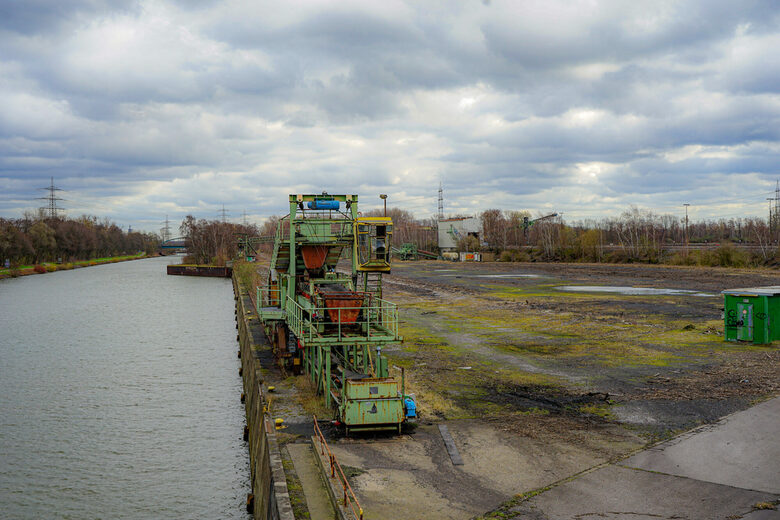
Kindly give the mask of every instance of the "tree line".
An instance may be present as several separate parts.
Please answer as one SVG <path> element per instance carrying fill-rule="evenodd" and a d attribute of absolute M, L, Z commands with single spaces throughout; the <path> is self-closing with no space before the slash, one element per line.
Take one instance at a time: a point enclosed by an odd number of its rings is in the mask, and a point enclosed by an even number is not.
<path fill-rule="evenodd" d="M 478 214 L 483 232 L 479 237 L 467 236 L 458 241 L 459 251 L 477 251 L 493 253 L 498 261 L 545 261 L 621 263 L 634 262 L 736 266 L 753 266 L 779 263 L 780 224 L 760 218 L 730 218 L 690 221 L 686 224 L 685 219 L 674 215 L 662 214 L 632 206 L 616 217 L 567 222 L 560 216 L 534 222 L 535 217 L 525 211 L 505 211 L 493 208 Z M 398 208 L 388 208 L 387 215 L 392 217 L 394 226 L 393 244 L 413 243 L 420 249 L 438 252 L 438 223 L 435 217 L 417 219 L 411 212 Z M 202 260 L 219 249 L 228 258 L 236 242 L 227 240 L 239 225 L 200 221 L 212 245 L 208 254 L 201 255 Z M 251 226 L 242 232 L 274 238 L 280 217 L 272 216 L 259 227 Z M 363 216 L 383 216 L 383 210 L 371 210 Z M 265 244 L 262 248 L 269 252 L 273 245 Z M 234 227 L 225 227 L 220 236 L 220 224 Z M 524 226 L 525 217 L 529 219 L 530 225 Z"/>
<path fill-rule="evenodd" d="M 7 260 L 13 266 L 51 262 L 66 262 L 139 253 L 140 252 L 153 253 L 159 245 L 159 237 L 154 234 L 139 232 L 126 232 L 108 220 L 86 215 L 76 218 L 33 216 L 28 215 L 18 219 L 0 218 L 0 262 Z"/>
<path fill-rule="evenodd" d="M 738 218 L 689 221 L 687 226 L 684 218 L 666 214 L 660 215 L 648 210 L 632 206 L 617 217 L 568 223 L 558 217 L 538 221 L 523 231 L 522 217 L 515 212 L 505 212 L 495 209 L 487 210 L 480 215 L 483 231 L 478 250 L 494 252 L 505 260 L 581 261 L 594 262 L 634 262 L 744 266 L 774 263 L 778 254 L 778 238 L 773 225 L 762 218 Z M 458 245 L 464 247 L 476 246 L 473 242 Z M 752 247 L 738 247 L 745 244 Z"/>
<path fill-rule="evenodd" d="M 228 261 L 236 257 L 238 253 L 238 241 L 241 236 L 256 237 L 260 233 L 256 225 L 243 225 L 215 220 L 198 219 L 191 215 L 187 215 L 180 226 L 180 232 L 185 238 L 187 249 L 187 255 L 183 263 L 223 265 Z"/>
<path fill-rule="evenodd" d="M 520 261 L 608 262 L 613 263 L 633 262 L 712 265 L 751 266 L 774 264 L 779 262 L 780 223 L 753 217 L 689 221 L 686 226 L 685 218 L 667 214 L 658 214 L 649 210 L 632 206 L 616 217 L 567 222 L 560 216 L 533 221 L 543 215 L 533 216 L 528 211 L 506 211 L 494 208 L 483 211 L 478 215 L 482 230 L 480 237 L 466 236 L 458 240 L 458 251 L 492 252 L 499 261 Z M 415 219 L 412 214 L 404 210 L 388 209 L 388 215 L 393 217 L 395 230 L 394 244 L 415 243 L 418 248 L 438 251 L 437 222 L 435 218 Z M 523 225 L 527 217 L 530 225 Z"/>

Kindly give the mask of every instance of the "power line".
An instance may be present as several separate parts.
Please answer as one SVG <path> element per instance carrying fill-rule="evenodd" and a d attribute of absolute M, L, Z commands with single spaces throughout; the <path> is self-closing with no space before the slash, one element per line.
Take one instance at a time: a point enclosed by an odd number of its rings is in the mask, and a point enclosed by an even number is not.
<path fill-rule="evenodd" d="M 768 195 L 774 195 L 776 191 L 770 191 L 768 192 L 764 192 L 746 197 L 739 198 L 735 198 L 716 200 L 704 200 L 699 202 L 698 205 L 705 205 L 728 204 L 733 204 L 749 202 L 757 202 L 761 199 Z"/>
<path fill-rule="evenodd" d="M 443 187 L 441 182 L 440 180 L 440 184 L 438 192 L 438 220 L 443 220 L 444 216 L 443 195 Z"/>
<path fill-rule="evenodd" d="M 222 222 L 224 223 L 227 221 L 227 217 L 228 213 L 225 208 L 223 203 L 222 208 L 218 213 L 221 217 Z"/>
<path fill-rule="evenodd" d="M 47 206 L 40 208 L 46 213 L 49 218 L 58 218 L 58 211 L 64 211 L 64 208 L 58 206 L 56 202 L 66 200 L 56 196 L 56 191 L 64 191 L 54 185 L 53 177 L 51 177 L 51 182 L 50 186 L 43 188 L 39 188 L 39 190 L 47 190 L 50 194 L 45 197 L 40 197 L 36 200 L 44 200 L 48 201 Z"/>
<path fill-rule="evenodd" d="M 164 223 L 164 227 L 160 229 L 163 243 L 171 238 L 170 227 L 168 216 L 166 213 L 166 217 Z"/>

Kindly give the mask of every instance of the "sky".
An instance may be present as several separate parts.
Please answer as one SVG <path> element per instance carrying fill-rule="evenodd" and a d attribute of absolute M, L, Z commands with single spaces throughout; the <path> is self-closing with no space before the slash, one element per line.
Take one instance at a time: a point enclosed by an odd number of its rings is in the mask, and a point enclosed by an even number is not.
<path fill-rule="evenodd" d="M 687 202 L 692 219 L 766 215 L 780 171 L 780 7 L 772 1 L 617 1 L 497 0 L 429 1 L 363 0 L 271 2 L 228 0 L 129 1 L 117 0 L 0 0 L 0 217 L 16 218 L 43 205 L 52 176 L 67 216 L 96 215 L 139 230 L 158 231 L 167 217 L 175 224 L 188 214 L 207 219 L 221 218 L 223 204 L 231 220 L 261 223 L 270 215 L 285 215 L 288 193 L 358 193 L 364 209 L 380 208 L 379 193 L 388 193 L 388 205 L 407 209 L 420 218 L 434 216 L 441 182 L 445 214 L 475 214 L 490 208 L 561 214 L 568 221 L 616 216 L 632 206 L 682 216 Z"/>

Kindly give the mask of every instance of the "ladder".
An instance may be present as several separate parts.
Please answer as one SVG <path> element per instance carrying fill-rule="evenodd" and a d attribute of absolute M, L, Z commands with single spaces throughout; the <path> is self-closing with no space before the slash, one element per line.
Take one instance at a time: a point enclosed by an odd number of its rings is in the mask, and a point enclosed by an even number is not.
<path fill-rule="evenodd" d="M 382 299 L 382 272 L 362 272 L 362 291 L 369 293 L 375 298 Z"/>

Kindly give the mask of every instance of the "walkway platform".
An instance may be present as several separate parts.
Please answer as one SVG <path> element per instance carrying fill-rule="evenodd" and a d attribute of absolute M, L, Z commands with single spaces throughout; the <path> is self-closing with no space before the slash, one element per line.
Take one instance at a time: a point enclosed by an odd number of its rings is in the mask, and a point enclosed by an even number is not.
<path fill-rule="evenodd" d="M 728 416 L 717 423 L 700 428 L 637 454 L 619 463 L 602 467 L 556 486 L 512 508 L 506 518 L 555 519 L 687 519 L 696 520 L 715 519 L 780 520 L 780 511 L 765 508 L 780 500 L 780 396 L 744 411 Z"/>

